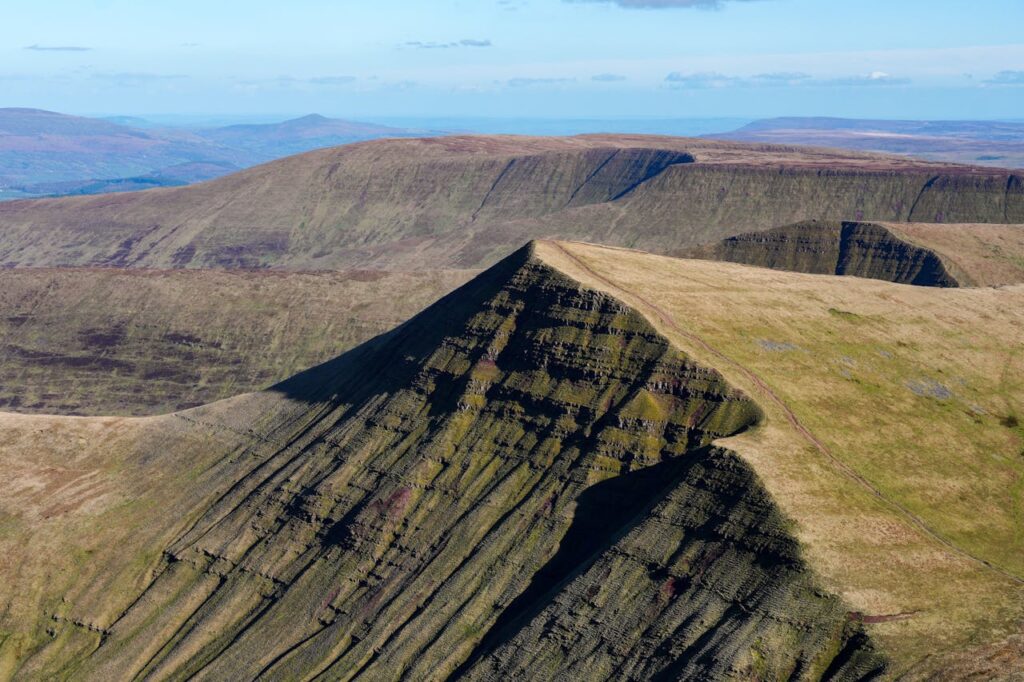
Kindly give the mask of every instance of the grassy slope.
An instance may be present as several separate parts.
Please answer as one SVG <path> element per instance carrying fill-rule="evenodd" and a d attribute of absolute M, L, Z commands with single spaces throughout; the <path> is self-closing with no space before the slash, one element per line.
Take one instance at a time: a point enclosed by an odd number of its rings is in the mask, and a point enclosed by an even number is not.
<path fill-rule="evenodd" d="M 0 575 L 8 587 L 0 598 L 0 679 L 9 679 L 27 652 L 63 632 L 49 653 L 58 659 L 71 656 L 82 647 L 94 646 L 95 639 L 151 578 L 161 559 L 161 550 L 195 521 L 194 513 L 213 501 L 224 481 L 238 477 L 245 462 L 226 458 L 243 442 L 220 427 L 207 427 L 195 417 L 200 414 L 212 421 L 224 421 L 223 413 L 238 403 L 228 400 L 192 413 L 145 418 L 82 418 L 0 413 L 0 466 L 5 471 L 0 498 Z"/>
<path fill-rule="evenodd" d="M 263 388 L 308 367 L 327 360 L 398 324 L 473 276 L 469 271 L 402 273 L 355 271 L 336 273 L 260 273 L 232 271 L 154 271 L 111 269 L 0 269 L 0 407 L 21 412 L 108 415 L 141 415 L 168 412 Z"/>
<path fill-rule="evenodd" d="M 908 223 L 904 224 L 885 223 L 886 228 L 910 242 L 934 251 L 947 265 L 947 269 L 960 274 L 970 286 L 1000 286 L 1024 281 L 1024 225 L 970 224 L 965 225 Z"/>
<path fill-rule="evenodd" d="M 670 672 L 678 657 L 709 677 L 826 669 L 839 653 L 851 671 L 875 669 L 879 662 L 840 601 L 817 587 L 775 507 L 748 468 L 726 452 L 708 456 L 703 444 L 749 424 L 757 412 L 747 399 L 667 345 L 634 310 L 577 284 L 522 252 L 394 333 L 268 392 L 165 417 L 125 420 L 8 416 L 1 454 L 20 474 L 5 481 L 4 557 L 39 556 L 40 562 L 0 564 L 8 606 L 0 621 L 8 630 L 0 650 L 23 677 L 125 678 L 137 672 L 216 679 L 267 675 L 293 679 L 323 671 L 328 678 L 409 676 L 437 680 L 468 658 L 506 609 L 521 605 L 527 615 L 547 605 L 569 623 L 569 634 L 599 645 L 600 653 L 571 663 L 584 678 L 604 677 L 614 668 Z M 601 604 L 633 614 L 630 629 L 578 620 L 572 597 L 566 609 L 541 592 L 519 601 L 546 568 L 559 580 L 585 568 L 595 550 L 623 590 L 610 591 Z M 32 480 L 57 474 L 64 460 L 102 484 L 84 503 L 52 508 L 63 496 L 32 488 Z M 580 547 L 559 547 L 560 539 L 575 527 Z M 138 529 L 116 522 L 128 510 Z M 492 680 L 484 666 L 462 671 Z"/>
<path fill-rule="evenodd" d="M 679 138 L 634 136 L 588 136 L 571 138 L 469 137 L 374 141 L 297 155 L 196 186 L 117 195 L 0 204 L 0 262 L 9 265 L 112 265 L 138 267 L 269 267 L 299 269 L 482 267 L 491 264 L 538 234 L 583 239 L 662 252 L 707 242 L 747 230 L 762 229 L 809 218 L 940 221 L 1009 222 L 1024 220 L 1024 191 L 1019 178 L 1006 171 L 928 163 L 892 157 L 820 149 L 741 144 Z"/>
<path fill-rule="evenodd" d="M 1019 424 L 1024 405 L 1024 288 L 937 290 L 863 280 L 776 272 L 729 264 L 679 260 L 586 245 L 540 246 L 541 257 L 588 285 L 605 290 L 638 307 L 662 333 L 699 361 L 718 368 L 732 384 L 748 392 L 768 413 L 763 427 L 725 442 L 753 465 L 785 512 L 795 519 L 812 564 L 855 609 L 872 616 L 902 616 L 869 626 L 902 666 L 944 666 L 929 654 L 1002 639 L 1016 632 L 1024 615 L 1024 434 Z M 805 430 L 794 427 L 787 408 Z"/>

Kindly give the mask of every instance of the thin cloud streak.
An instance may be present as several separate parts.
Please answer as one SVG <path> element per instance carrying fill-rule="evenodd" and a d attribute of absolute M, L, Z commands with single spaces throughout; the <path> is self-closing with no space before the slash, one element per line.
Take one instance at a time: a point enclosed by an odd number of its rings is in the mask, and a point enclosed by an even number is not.
<path fill-rule="evenodd" d="M 521 77 L 510 79 L 506 81 L 506 85 L 513 88 L 518 88 L 536 86 L 565 84 L 575 82 L 576 78 L 542 78 Z"/>
<path fill-rule="evenodd" d="M 742 2 L 751 2 L 757 0 L 562 0 L 571 4 L 613 4 L 625 9 L 686 9 L 719 10 L 727 3 Z"/>
<path fill-rule="evenodd" d="M 672 72 L 666 76 L 665 81 L 671 88 L 696 90 L 705 89 L 774 87 L 841 87 L 905 85 L 911 83 L 910 79 L 894 77 L 883 71 L 875 71 L 866 75 L 846 76 L 831 78 L 815 78 L 808 74 L 800 72 L 779 72 L 758 74 L 746 77 L 726 75 L 715 72 L 698 72 L 692 73 Z"/>
<path fill-rule="evenodd" d="M 462 40 L 450 42 L 442 42 L 408 41 L 402 46 L 420 49 L 448 49 L 464 47 L 475 48 L 487 48 L 493 46 L 492 41 L 488 39 L 462 39 Z"/>
<path fill-rule="evenodd" d="M 49 46 L 37 44 L 33 44 L 25 47 L 23 49 L 28 51 L 49 52 L 86 52 L 94 50 L 90 47 L 80 46 Z"/>
<path fill-rule="evenodd" d="M 992 85 L 1001 85 L 1024 86 L 1024 70 L 1003 70 L 994 75 L 993 77 L 982 82 Z"/>

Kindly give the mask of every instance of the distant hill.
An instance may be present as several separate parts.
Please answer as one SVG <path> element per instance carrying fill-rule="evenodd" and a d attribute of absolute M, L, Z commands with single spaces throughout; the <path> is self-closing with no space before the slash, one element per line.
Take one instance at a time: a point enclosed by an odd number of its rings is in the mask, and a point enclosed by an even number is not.
<path fill-rule="evenodd" d="M 425 132 L 338 120 L 315 115 L 275 124 L 232 126 L 194 131 L 186 129 L 158 127 L 148 121 L 131 117 L 88 118 L 35 109 L 0 108 L 0 199 L 73 194 L 90 194 L 181 185 L 214 178 L 263 162 L 318 148 L 383 137 L 408 136 Z"/>
<path fill-rule="evenodd" d="M 235 125 L 198 131 L 198 135 L 217 144 L 253 153 L 269 160 L 318 148 L 334 146 L 384 137 L 399 137 L 422 136 L 425 132 L 329 118 L 315 114 L 306 116 L 278 123 Z"/>
<path fill-rule="evenodd" d="M 810 145 L 907 155 L 929 160 L 1017 168 L 1024 168 L 1024 122 L 974 121 L 911 121 L 869 120 L 815 117 L 785 117 L 755 121 L 731 132 L 713 134 L 705 137 L 750 142 Z"/>
<path fill-rule="evenodd" d="M 102 179 L 126 178 L 151 174 L 162 169 L 182 164 L 205 163 L 221 168 L 219 175 L 253 164 L 253 155 L 228 148 L 183 131 L 142 130 L 104 120 L 73 116 L 33 109 L 0 109 L 0 187 L 40 194 L 52 191 L 53 183 L 80 183 Z"/>
<path fill-rule="evenodd" d="M 114 266 L 171 268 L 394 269 L 476 268 L 488 266 L 537 235 L 581 239 L 662 252 L 704 244 L 732 235 L 810 219 L 904 222 L 1024 223 L 1024 182 L 1013 172 L 846 152 L 649 136 L 595 136 L 544 138 L 470 136 L 370 141 L 293 156 L 195 186 L 100 197 L 79 197 L 0 204 L 0 263 L 9 266 Z"/>

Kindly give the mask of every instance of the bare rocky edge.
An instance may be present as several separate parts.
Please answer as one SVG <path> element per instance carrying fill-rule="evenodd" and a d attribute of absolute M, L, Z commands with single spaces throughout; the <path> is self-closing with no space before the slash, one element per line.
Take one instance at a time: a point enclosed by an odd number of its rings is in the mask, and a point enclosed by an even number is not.
<path fill-rule="evenodd" d="M 739 263 L 787 271 L 817 274 L 856 276 L 920 286 L 957 287 L 962 285 L 947 269 L 942 257 L 933 251 L 907 242 L 882 225 L 850 221 L 807 221 L 760 232 L 742 234 L 727 238 L 713 245 L 681 252 L 682 255 Z"/>
<path fill-rule="evenodd" d="M 208 436 L 206 462 L 188 486 L 193 508 L 160 511 L 164 532 L 153 532 L 148 565 L 122 553 L 105 555 L 104 590 L 78 586 L 45 595 L 33 622 L 8 607 L 0 621 L 0 661 L 13 659 L 15 677 L 98 679 L 509 679 L 633 679 L 720 678 L 863 679 L 884 675 L 886 662 L 842 600 L 821 588 L 782 515 L 747 462 L 712 442 L 756 425 L 761 412 L 751 400 L 674 348 L 636 311 L 610 296 L 586 288 L 546 263 L 528 245 L 400 327 L 271 390 L 156 420 Z M 140 437 L 141 455 L 172 467 L 178 434 Z"/>

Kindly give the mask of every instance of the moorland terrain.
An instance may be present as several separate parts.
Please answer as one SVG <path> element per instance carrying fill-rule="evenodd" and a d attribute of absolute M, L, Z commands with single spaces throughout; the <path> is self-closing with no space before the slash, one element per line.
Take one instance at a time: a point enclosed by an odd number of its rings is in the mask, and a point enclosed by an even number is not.
<path fill-rule="evenodd" d="M 6 670 L 24 677 L 135 678 L 444 678 L 675 677 L 922 678 L 952 670 L 989 677 L 1022 664 L 1021 459 L 1022 285 L 979 289 L 919 287 L 865 279 L 792 273 L 570 243 L 541 242 L 519 251 L 394 331 L 271 389 L 170 415 L 137 419 L 4 415 L 4 448 L 4 581 L 10 587 L 2 648 Z"/>
<path fill-rule="evenodd" d="M 1024 186 L 1016 172 L 854 152 L 640 136 L 588 136 L 573 138 L 458 137 L 378 141 L 301 154 L 192 187 L 0 204 L 3 412 L 0 419 L 0 676 L 27 679 L 870 679 L 1011 678 L 1024 668 L 1024 429 Z"/>
<path fill-rule="evenodd" d="M 809 145 L 905 155 L 929 160 L 1014 168 L 1024 168 L 1024 121 L 905 121 L 811 117 L 786 117 L 755 121 L 733 131 L 709 135 L 716 138 L 750 142 Z"/>
<path fill-rule="evenodd" d="M 0 280 L 4 280 L 0 326 L 5 380 L 0 397 L 7 409 L 44 413 L 144 415 L 177 409 L 265 387 L 364 342 L 538 236 L 570 238 L 678 255 L 725 238 L 813 219 L 936 223 L 1024 223 L 1024 190 L 1020 176 L 1010 171 L 920 162 L 870 154 L 674 138 L 585 136 L 572 138 L 465 137 L 376 141 L 301 154 L 197 186 L 144 192 L 0 203 Z M 1021 252 L 1019 240 L 1003 247 L 1010 258 Z M 282 276 L 295 270 L 322 273 L 303 277 Z M 929 245 L 945 254 L 960 248 Z M 984 252 L 976 265 L 994 261 Z"/>

